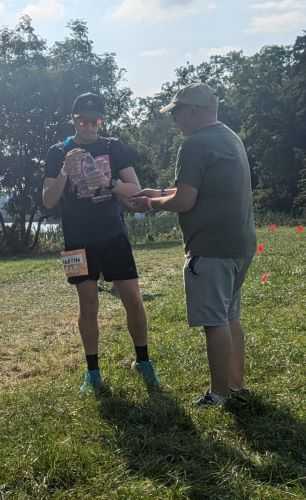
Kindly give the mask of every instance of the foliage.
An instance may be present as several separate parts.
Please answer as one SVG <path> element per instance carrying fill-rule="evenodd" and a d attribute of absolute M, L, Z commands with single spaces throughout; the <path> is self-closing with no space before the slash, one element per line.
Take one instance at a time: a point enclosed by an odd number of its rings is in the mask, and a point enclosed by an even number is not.
<path fill-rule="evenodd" d="M 256 209 L 262 213 L 267 210 L 300 217 L 305 216 L 306 96 L 306 34 L 298 36 L 293 46 L 268 46 L 251 56 L 244 55 L 242 51 L 232 52 L 224 56 L 215 56 L 197 66 L 190 63 L 178 68 L 174 82 L 165 82 L 156 96 L 137 99 L 133 98 L 131 90 L 122 84 L 125 70 L 118 67 L 114 53 L 96 54 L 85 22 L 77 18 L 69 23 L 70 34 L 62 41 L 57 41 L 50 47 L 35 31 L 29 17 L 23 17 L 14 29 L 0 28 L 0 194 L 8 195 L 9 201 L 5 207 L 12 221 L 11 228 L 5 224 L 4 214 L 0 208 L 0 253 L 18 253 L 36 247 L 40 226 L 33 226 L 34 221 L 41 223 L 50 215 L 42 208 L 41 193 L 45 160 L 48 148 L 71 133 L 70 113 L 72 101 L 79 93 L 90 90 L 104 95 L 106 102 L 106 118 L 103 135 L 117 135 L 137 148 L 140 158 L 136 169 L 143 186 L 173 186 L 177 151 L 182 139 L 170 117 L 159 113 L 160 107 L 166 104 L 180 87 L 194 81 L 205 81 L 216 87 L 220 100 L 220 119 L 234 129 L 245 142 L 250 162 Z"/>
<path fill-rule="evenodd" d="M 169 118 L 158 115 L 158 109 L 169 100 L 180 87 L 195 81 L 207 82 L 216 88 L 220 101 L 220 119 L 234 129 L 245 142 L 250 162 L 256 205 L 258 209 L 300 214 L 305 202 L 304 187 L 304 158 L 306 154 L 306 70 L 306 35 L 297 38 L 293 47 L 276 46 L 264 47 L 257 53 L 251 56 L 245 56 L 242 51 L 230 53 L 224 56 L 215 56 L 197 66 L 189 63 L 177 69 L 175 82 L 163 84 L 160 94 L 152 98 L 142 99 L 138 107 L 139 126 L 134 134 L 143 149 L 149 151 L 147 159 L 155 176 L 156 184 L 162 184 L 162 180 L 173 176 L 175 160 L 175 152 L 181 139 L 169 122 Z M 171 175 L 164 175 L 164 163 L 167 163 L 166 173 Z"/>
<path fill-rule="evenodd" d="M 1 28 L 0 33 L 0 131 L 1 138 L 0 153 L 0 192 L 9 194 L 9 201 L 5 207 L 14 222 L 9 229 L 4 223 L 4 217 L 0 215 L 1 233 L 0 251 L 14 253 L 26 250 L 35 246 L 39 229 L 33 236 L 33 220 L 42 221 L 47 215 L 42 206 L 41 195 L 45 159 L 49 147 L 72 132 L 70 121 L 71 103 L 76 96 L 85 91 L 93 91 L 104 95 L 107 109 L 107 126 L 103 132 L 108 134 L 122 126 L 128 119 L 131 90 L 120 86 L 124 70 L 118 68 L 113 54 L 96 55 L 93 50 L 93 43 L 89 38 L 86 23 L 80 20 L 73 21 L 69 24 L 70 34 L 63 42 L 56 42 L 51 48 L 36 34 L 29 17 L 23 17 L 15 29 Z"/>

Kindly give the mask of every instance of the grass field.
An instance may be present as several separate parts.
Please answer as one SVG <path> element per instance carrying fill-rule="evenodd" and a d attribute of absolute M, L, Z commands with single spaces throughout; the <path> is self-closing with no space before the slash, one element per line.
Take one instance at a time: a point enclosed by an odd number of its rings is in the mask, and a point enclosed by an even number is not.
<path fill-rule="evenodd" d="M 0 262 L 0 389 L 0 499 L 89 499 L 234 499 L 306 499 L 306 396 L 305 380 L 306 314 L 306 233 L 296 234 L 295 229 L 283 227 L 273 234 L 264 229 L 258 232 L 258 242 L 264 244 L 263 252 L 256 257 L 244 289 L 243 318 L 247 333 L 247 381 L 253 393 L 248 405 L 233 404 L 226 410 L 214 409 L 200 411 L 192 407 L 191 402 L 208 384 L 208 370 L 203 339 L 196 329 L 189 330 L 186 324 L 182 279 L 183 250 L 179 243 L 163 243 L 135 249 L 150 327 L 151 355 L 157 367 L 165 390 L 151 396 L 129 366 L 134 354 L 126 330 L 123 311 L 118 300 L 107 293 L 101 296 L 100 312 L 102 364 L 103 373 L 112 390 L 112 395 L 106 395 L 99 401 L 79 398 L 78 389 L 84 366 L 77 326 L 78 307 L 74 289 L 66 284 L 59 259 L 55 257 L 20 260 L 8 260 Z M 261 282 L 262 273 L 266 273 L 266 283 Z"/>

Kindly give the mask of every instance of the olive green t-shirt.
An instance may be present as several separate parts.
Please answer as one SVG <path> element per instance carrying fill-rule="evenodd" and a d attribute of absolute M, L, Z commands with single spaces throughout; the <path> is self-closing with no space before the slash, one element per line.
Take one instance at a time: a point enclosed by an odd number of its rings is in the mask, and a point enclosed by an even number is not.
<path fill-rule="evenodd" d="M 194 206 L 190 211 L 179 214 L 179 221 L 183 234 L 186 252 L 190 254 L 207 257 L 230 258 L 249 257 L 255 254 L 256 246 L 256 237 L 252 201 L 250 170 L 247 155 L 241 139 L 229 128 L 220 122 L 199 130 L 186 139 L 179 150 L 176 168 L 176 185 L 181 184 L 191 185 L 198 190 L 198 197 Z"/>

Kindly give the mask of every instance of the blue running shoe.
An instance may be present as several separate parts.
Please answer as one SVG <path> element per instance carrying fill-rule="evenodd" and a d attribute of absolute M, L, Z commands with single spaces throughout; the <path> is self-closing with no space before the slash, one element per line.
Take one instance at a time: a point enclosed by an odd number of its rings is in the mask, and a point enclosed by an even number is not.
<path fill-rule="evenodd" d="M 148 361 L 144 361 L 136 362 L 138 361 L 133 361 L 131 368 L 139 373 L 139 374 L 143 379 L 146 385 L 152 387 L 159 387 L 160 385 L 160 381 L 156 373 L 153 365 L 151 361 L 150 360 Z"/>
<path fill-rule="evenodd" d="M 80 387 L 80 394 L 82 395 L 93 394 L 98 395 L 102 392 L 103 388 L 103 383 L 99 368 L 95 370 L 86 371 L 83 384 Z"/>

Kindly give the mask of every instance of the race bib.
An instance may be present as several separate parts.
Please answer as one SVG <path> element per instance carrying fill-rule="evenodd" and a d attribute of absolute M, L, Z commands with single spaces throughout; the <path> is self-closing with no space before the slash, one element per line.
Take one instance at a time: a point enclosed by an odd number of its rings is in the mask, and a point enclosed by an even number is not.
<path fill-rule="evenodd" d="M 88 269 L 86 253 L 85 249 L 77 249 L 79 250 L 65 251 L 61 252 L 62 261 L 64 266 L 64 271 L 67 277 L 71 277 L 84 276 L 88 275 Z"/>

